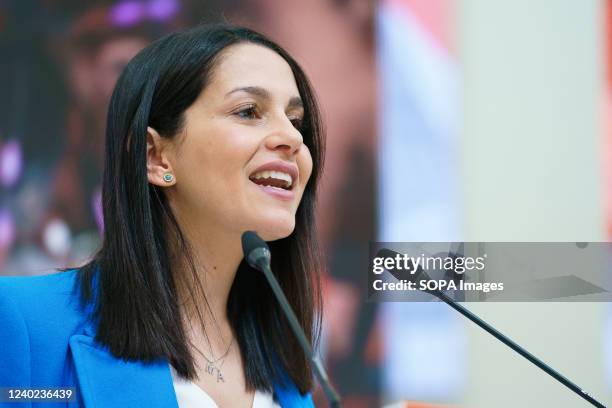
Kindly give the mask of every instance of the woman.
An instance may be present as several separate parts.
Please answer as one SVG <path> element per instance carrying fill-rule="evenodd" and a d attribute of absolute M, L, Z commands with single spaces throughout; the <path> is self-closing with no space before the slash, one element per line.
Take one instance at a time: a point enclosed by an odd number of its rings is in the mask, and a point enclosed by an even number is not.
<path fill-rule="evenodd" d="M 108 112 L 103 197 L 105 227 L 103 245 L 92 261 L 80 269 L 36 278 L 0 278 L 0 341 L 8 358 L 0 359 L 0 387 L 76 387 L 77 402 L 84 406 L 195 407 L 312 406 L 310 365 L 282 316 L 263 276 L 243 262 L 240 237 L 245 230 L 255 230 L 271 245 L 272 267 L 309 338 L 317 342 L 320 313 L 314 217 L 315 191 L 322 163 L 323 143 L 319 115 L 312 89 L 301 68 L 282 48 L 250 29 L 215 24 L 169 35 L 144 49 L 129 63 L 116 84 Z"/>

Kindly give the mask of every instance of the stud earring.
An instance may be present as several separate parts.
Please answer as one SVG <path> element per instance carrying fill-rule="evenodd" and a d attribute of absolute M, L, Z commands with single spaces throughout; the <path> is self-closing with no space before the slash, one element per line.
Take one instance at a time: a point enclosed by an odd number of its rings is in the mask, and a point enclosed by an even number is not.
<path fill-rule="evenodd" d="M 168 183 L 169 183 L 173 182 L 174 178 L 172 174 L 171 173 L 167 173 L 163 175 L 163 180 Z"/>

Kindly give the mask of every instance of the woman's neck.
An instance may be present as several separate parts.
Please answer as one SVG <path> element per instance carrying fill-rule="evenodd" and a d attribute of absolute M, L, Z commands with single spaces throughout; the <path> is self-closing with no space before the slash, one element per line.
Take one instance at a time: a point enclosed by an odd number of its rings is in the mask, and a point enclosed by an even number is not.
<path fill-rule="evenodd" d="M 190 269 L 190 263 L 182 262 L 183 266 L 179 268 L 184 278 L 179 285 L 179 299 L 189 336 L 194 343 L 202 345 L 203 339 L 208 339 L 215 355 L 222 349 L 226 348 L 228 343 L 232 337 L 232 332 L 227 313 L 227 305 L 230 291 L 239 265 L 243 257 L 240 238 L 239 234 L 205 228 L 182 227 L 185 238 L 189 243 L 195 269 L 195 277 Z"/>

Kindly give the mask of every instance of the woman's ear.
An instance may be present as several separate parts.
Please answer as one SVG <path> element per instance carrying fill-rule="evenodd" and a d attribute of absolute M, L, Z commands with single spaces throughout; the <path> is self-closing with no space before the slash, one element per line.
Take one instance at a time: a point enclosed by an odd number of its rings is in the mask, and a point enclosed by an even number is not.
<path fill-rule="evenodd" d="M 170 140 L 159 135 L 157 131 L 151 127 L 147 127 L 147 147 L 146 151 L 147 163 L 147 174 L 148 182 L 155 185 L 165 187 L 176 184 L 176 176 L 173 171 L 171 161 L 172 146 Z"/>

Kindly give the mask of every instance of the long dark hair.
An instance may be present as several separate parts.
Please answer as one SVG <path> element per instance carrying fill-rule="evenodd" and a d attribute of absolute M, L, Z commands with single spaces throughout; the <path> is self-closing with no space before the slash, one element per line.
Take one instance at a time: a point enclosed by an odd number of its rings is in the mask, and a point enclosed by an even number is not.
<path fill-rule="evenodd" d="M 172 251 L 167 241 L 172 241 L 189 265 L 193 280 L 197 278 L 190 248 L 161 190 L 147 181 L 146 158 L 147 125 L 153 127 L 164 137 L 172 137 L 182 130 L 185 110 L 194 102 L 208 83 L 222 51 L 233 44 L 252 43 L 269 48 L 281 56 L 291 67 L 305 108 L 302 134 L 313 160 L 313 171 L 296 214 L 295 230 L 290 236 L 270 243 L 273 269 L 309 339 L 316 344 L 319 336 L 321 300 L 319 286 L 320 259 L 314 229 L 315 194 L 323 159 L 324 140 L 317 103 L 312 89 L 302 69 L 286 51 L 264 36 L 249 29 L 225 24 L 199 26 L 190 30 L 171 34 L 146 47 L 126 66 L 115 87 L 108 111 L 103 189 L 104 235 L 101 248 L 79 272 L 82 302 L 92 306 L 92 318 L 98 326 L 96 340 L 107 347 L 117 357 L 127 360 L 151 361 L 161 358 L 167 359 L 181 376 L 190 379 L 196 378 L 196 367 L 180 316 L 178 295 L 181 275 L 170 263 Z M 252 269 L 243 261 L 239 267 L 228 298 L 228 316 L 242 352 L 247 388 L 272 391 L 274 383 L 283 384 L 290 378 L 303 394 L 312 388 L 311 366 L 293 335 L 262 275 Z M 189 291 L 196 305 L 202 303 L 201 292 Z"/>

